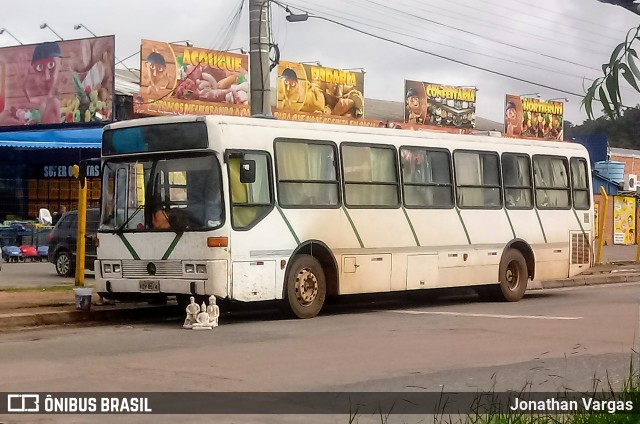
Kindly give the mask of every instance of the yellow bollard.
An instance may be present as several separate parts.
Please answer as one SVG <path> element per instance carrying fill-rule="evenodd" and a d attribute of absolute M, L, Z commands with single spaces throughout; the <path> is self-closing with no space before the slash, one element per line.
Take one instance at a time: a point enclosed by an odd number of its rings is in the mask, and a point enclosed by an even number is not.
<path fill-rule="evenodd" d="M 602 264 L 602 255 L 604 243 L 604 227 L 605 225 L 608 206 L 608 196 L 604 187 L 600 187 L 600 194 L 602 195 L 603 201 L 602 208 L 599 209 L 600 213 L 598 214 L 600 215 L 598 225 L 598 248 L 596 254 L 596 264 L 598 265 Z"/>
<path fill-rule="evenodd" d="M 75 286 L 84 287 L 85 251 L 86 220 L 87 210 L 87 192 L 86 177 L 78 165 L 73 165 L 72 172 L 79 182 L 78 205 L 78 228 L 77 233 L 76 256 L 75 282 Z"/>

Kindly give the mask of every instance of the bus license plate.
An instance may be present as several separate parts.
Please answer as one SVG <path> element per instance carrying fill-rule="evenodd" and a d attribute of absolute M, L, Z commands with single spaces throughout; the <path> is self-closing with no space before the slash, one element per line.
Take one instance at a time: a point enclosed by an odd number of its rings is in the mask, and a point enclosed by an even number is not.
<path fill-rule="evenodd" d="M 148 292 L 153 291 L 155 292 L 159 291 L 159 281 L 157 280 L 141 280 L 140 279 L 139 284 L 140 291 L 143 291 Z"/>

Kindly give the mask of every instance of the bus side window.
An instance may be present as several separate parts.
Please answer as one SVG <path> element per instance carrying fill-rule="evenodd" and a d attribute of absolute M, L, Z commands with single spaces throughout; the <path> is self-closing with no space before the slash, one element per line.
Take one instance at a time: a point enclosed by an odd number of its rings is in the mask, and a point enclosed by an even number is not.
<path fill-rule="evenodd" d="M 573 204 L 575 209 L 580 210 L 588 210 L 590 206 L 590 190 L 589 186 L 586 160 L 582 158 L 570 158 L 571 174 L 571 181 L 573 193 Z"/>
<path fill-rule="evenodd" d="M 400 151 L 405 206 L 415 208 L 453 208 L 453 191 L 451 177 L 450 155 L 448 151 L 420 148 L 408 148 L 402 147 Z"/>
<path fill-rule="evenodd" d="M 268 214 L 273 207 L 270 176 L 271 176 L 269 158 L 266 153 L 258 152 L 253 152 L 242 155 L 234 155 L 229 157 L 228 162 L 231 208 L 232 227 L 235 229 L 248 229 L 254 226 Z M 243 159 L 255 161 L 256 177 L 254 183 L 242 183 L 240 180 L 240 164 Z"/>
<path fill-rule="evenodd" d="M 503 181 L 505 197 L 505 204 L 508 209 L 529 209 L 533 207 L 532 194 L 533 187 L 531 177 L 531 168 L 528 155 L 509 153 L 502 154 L 502 163 Z"/>

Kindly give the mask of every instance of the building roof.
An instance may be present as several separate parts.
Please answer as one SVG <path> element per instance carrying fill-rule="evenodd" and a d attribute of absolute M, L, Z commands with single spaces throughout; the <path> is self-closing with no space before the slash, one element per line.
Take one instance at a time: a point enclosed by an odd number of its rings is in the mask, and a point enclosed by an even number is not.
<path fill-rule="evenodd" d="M 629 149 L 619 148 L 612 148 L 614 147 L 610 148 L 610 152 L 612 156 L 631 157 L 640 157 L 640 150 Z"/>

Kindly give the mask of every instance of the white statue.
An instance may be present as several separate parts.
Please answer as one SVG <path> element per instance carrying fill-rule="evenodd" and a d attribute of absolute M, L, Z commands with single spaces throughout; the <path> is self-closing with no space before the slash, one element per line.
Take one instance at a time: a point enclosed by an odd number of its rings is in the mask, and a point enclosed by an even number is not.
<path fill-rule="evenodd" d="M 186 313 L 187 313 L 185 321 L 183 325 L 183 328 L 191 329 L 196 322 L 197 322 L 197 318 L 200 311 L 200 307 L 195 303 L 195 299 L 192 295 L 190 298 L 190 304 L 186 308 Z"/>
<path fill-rule="evenodd" d="M 207 308 L 204 302 L 203 302 L 200 308 L 200 312 L 197 316 L 197 322 L 193 323 L 192 329 L 197 330 L 212 329 L 213 327 L 209 321 L 209 313 L 207 312 Z"/>
<path fill-rule="evenodd" d="M 209 315 L 209 324 L 213 327 L 217 327 L 218 325 L 218 320 L 220 313 L 219 307 L 216 304 L 216 299 L 214 295 L 209 296 L 209 305 L 207 308 L 207 312 Z"/>

